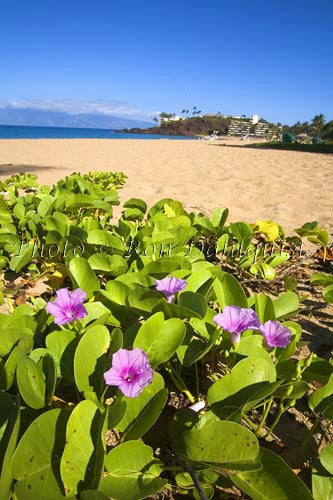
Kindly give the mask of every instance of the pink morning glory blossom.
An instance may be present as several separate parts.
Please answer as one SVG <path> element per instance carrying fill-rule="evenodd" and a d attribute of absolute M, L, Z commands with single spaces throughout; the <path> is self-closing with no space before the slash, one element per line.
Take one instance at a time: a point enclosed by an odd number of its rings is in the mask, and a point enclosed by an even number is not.
<path fill-rule="evenodd" d="M 259 329 L 260 323 L 256 313 L 250 308 L 243 308 L 236 306 L 225 306 L 222 313 L 215 315 L 213 319 L 215 323 L 219 325 L 221 328 L 230 332 L 232 336 L 232 340 L 234 344 L 238 344 L 240 340 L 241 333 L 249 329 Z"/>
<path fill-rule="evenodd" d="M 282 325 L 276 321 L 268 320 L 264 324 L 260 325 L 260 330 L 264 337 L 268 346 L 271 347 L 277 347 L 284 348 L 290 343 L 291 339 L 291 331 L 286 327 Z"/>
<path fill-rule="evenodd" d="M 142 392 L 144 388 L 152 382 L 154 372 L 151 367 L 147 356 L 145 352 L 138 348 L 132 350 L 120 349 L 115 353 L 114 352 L 112 359 L 112 366 L 108 371 L 104 373 L 104 378 L 107 385 L 118 386 L 122 393 L 127 397 L 133 398 L 138 396 Z"/>
<path fill-rule="evenodd" d="M 183 290 L 187 285 L 187 281 L 182 279 L 178 279 L 175 277 L 167 277 L 163 279 L 155 281 L 155 285 L 156 289 L 164 294 L 166 298 L 169 303 L 173 302 L 176 293 Z"/>
<path fill-rule="evenodd" d="M 79 288 L 71 292 L 66 288 L 62 288 L 56 292 L 56 298 L 54 302 L 49 302 L 45 307 L 48 312 L 54 316 L 54 320 L 55 324 L 62 325 L 82 318 L 87 315 L 87 311 L 83 303 L 86 298 L 86 293 Z"/>

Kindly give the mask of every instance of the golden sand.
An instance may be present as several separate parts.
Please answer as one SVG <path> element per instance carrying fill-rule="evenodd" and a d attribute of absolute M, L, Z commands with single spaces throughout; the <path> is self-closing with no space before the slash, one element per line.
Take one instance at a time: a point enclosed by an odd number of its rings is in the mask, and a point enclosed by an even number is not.
<path fill-rule="evenodd" d="M 199 210 L 208 215 L 215 206 L 229 207 L 231 220 L 245 220 L 251 222 L 261 219 L 274 219 L 289 231 L 308 221 L 316 220 L 324 227 L 333 232 L 333 155 L 271 150 L 257 150 L 245 148 L 220 146 L 218 142 L 200 141 L 150 140 L 57 139 L 36 140 L 0 140 L 0 179 L 21 171 L 36 173 L 41 183 L 52 183 L 74 171 L 83 173 L 92 170 L 123 171 L 128 177 L 126 185 L 120 192 L 122 202 L 131 197 L 142 197 L 150 205 L 164 197 L 171 197 L 182 201 L 188 210 Z"/>

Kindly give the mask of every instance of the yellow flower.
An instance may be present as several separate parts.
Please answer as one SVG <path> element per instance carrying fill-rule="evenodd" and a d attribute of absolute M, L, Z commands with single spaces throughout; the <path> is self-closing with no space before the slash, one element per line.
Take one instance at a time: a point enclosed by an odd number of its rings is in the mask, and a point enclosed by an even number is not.
<path fill-rule="evenodd" d="M 261 221 L 257 221 L 255 224 L 255 231 L 261 233 L 265 236 L 265 240 L 268 241 L 274 241 L 279 238 L 279 227 L 277 223 L 271 220 L 263 220 Z"/>

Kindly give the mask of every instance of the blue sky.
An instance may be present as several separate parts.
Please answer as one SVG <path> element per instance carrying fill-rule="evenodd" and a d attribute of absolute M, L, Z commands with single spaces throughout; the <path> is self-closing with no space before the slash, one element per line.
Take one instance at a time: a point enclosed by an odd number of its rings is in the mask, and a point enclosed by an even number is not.
<path fill-rule="evenodd" d="M 333 119 L 333 41 L 332 32 L 333 0 L 252 0 L 160 1 L 68 0 L 39 0 L 2 2 L 0 24 L 0 106 L 8 104 L 67 110 L 73 112 L 94 111 L 145 119 L 153 116 L 156 111 L 180 112 L 184 108 L 196 106 L 204 112 L 218 112 L 237 115 L 257 113 L 271 121 L 287 123 L 308 120 L 318 113 L 324 113 L 327 119 Z"/>

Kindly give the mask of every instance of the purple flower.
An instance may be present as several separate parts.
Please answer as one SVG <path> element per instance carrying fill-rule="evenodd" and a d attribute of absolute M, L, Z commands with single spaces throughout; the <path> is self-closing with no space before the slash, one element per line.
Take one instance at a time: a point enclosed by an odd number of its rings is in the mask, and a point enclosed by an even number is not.
<path fill-rule="evenodd" d="M 257 329 L 260 327 L 260 323 L 256 313 L 250 308 L 241 308 L 237 306 L 225 306 L 222 313 L 217 314 L 213 319 L 221 328 L 230 332 L 232 336 L 232 340 L 234 344 L 239 343 L 241 333 L 246 330 L 251 329 Z"/>
<path fill-rule="evenodd" d="M 104 373 L 104 378 L 107 385 L 118 386 L 122 393 L 126 396 L 131 398 L 136 397 L 142 392 L 144 388 L 152 382 L 154 372 L 151 367 L 147 356 L 145 352 L 138 348 L 132 350 L 120 349 L 112 356 L 112 367 L 108 371 Z"/>
<path fill-rule="evenodd" d="M 271 347 L 279 347 L 284 348 L 290 343 L 291 339 L 291 331 L 286 327 L 282 325 L 276 321 L 269 320 L 262 325 L 260 325 L 260 330 L 264 337 L 268 346 Z"/>
<path fill-rule="evenodd" d="M 163 279 L 155 281 L 155 285 L 156 289 L 164 294 L 166 298 L 169 303 L 173 302 L 176 293 L 183 290 L 187 285 L 187 281 L 182 279 L 178 279 L 175 277 L 167 277 Z"/>
<path fill-rule="evenodd" d="M 59 325 L 63 325 L 69 322 L 71 322 L 84 317 L 87 315 L 87 311 L 83 303 L 86 297 L 86 293 L 79 288 L 71 292 L 67 288 L 63 288 L 56 292 L 56 298 L 54 302 L 49 302 L 45 307 L 47 311 L 55 317 L 54 322 Z"/>

